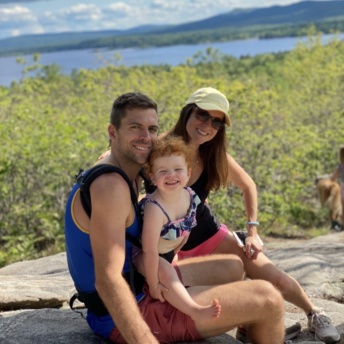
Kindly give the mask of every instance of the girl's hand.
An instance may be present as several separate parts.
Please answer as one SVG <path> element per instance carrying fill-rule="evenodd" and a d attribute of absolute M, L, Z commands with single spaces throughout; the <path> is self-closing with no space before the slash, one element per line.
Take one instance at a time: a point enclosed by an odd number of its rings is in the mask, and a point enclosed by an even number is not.
<path fill-rule="evenodd" d="M 167 288 L 163 285 L 160 283 L 157 284 L 153 286 L 149 286 L 149 290 L 150 294 L 154 299 L 158 299 L 162 302 L 165 302 L 165 299 L 163 295 L 164 292 L 168 292 L 168 288 Z"/>
<path fill-rule="evenodd" d="M 257 259 L 259 253 L 263 250 L 261 245 L 258 240 L 254 235 L 250 235 L 252 236 L 247 236 L 245 242 L 245 247 L 244 249 L 247 257 L 252 260 Z"/>

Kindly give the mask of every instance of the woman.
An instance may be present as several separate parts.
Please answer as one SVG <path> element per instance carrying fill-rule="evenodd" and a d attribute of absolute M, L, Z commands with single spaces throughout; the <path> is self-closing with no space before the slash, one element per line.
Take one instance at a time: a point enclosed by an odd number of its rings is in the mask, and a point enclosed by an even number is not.
<path fill-rule="evenodd" d="M 280 290 L 285 300 L 302 309 L 308 317 L 308 326 L 318 340 L 328 343 L 332 343 L 340 339 L 340 335 L 327 315 L 322 310 L 315 307 L 297 281 L 286 273 L 278 269 L 262 252 L 262 247 L 257 237 L 257 193 L 255 183 L 239 164 L 226 151 L 226 140 L 225 125 L 230 126 L 229 105 L 227 98 L 219 91 L 210 87 L 206 87 L 197 90 L 191 95 L 182 109 L 178 121 L 168 134 L 182 137 L 184 141 L 192 147 L 193 155 L 193 162 L 191 175 L 188 184 L 198 195 L 202 201 L 197 210 L 197 226 L 192 230 L 188 240 L 179 253 L 179 258 L 209 254 L 221 253 L 236 254 L 242 259 L 247 276 L 252 279 L 261 279 L 269 281 Z M 248 235 L 245 242 L 245 251 L 238 246 L 233 235 L 224 224 L 220 224 L 210 209 L 206 201 L 210 191 L 215 191 L 222 187 L 227 187 L 230 182 L 241 189 L 246 210 L 247 226 Z M 290 339 L 300 333 L 300 326 L 294 326 L 286 331 L 286 339 Z M 244 342 L 248 341 L 243 328 L 237 332 L 237 338 Z"/>

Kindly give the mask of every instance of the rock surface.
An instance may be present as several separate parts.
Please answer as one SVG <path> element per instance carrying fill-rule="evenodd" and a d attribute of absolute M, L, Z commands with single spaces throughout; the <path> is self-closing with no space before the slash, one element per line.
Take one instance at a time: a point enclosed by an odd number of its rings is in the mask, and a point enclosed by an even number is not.
<path fill-rule="evenodd" d="M 73 283 L 68 271 L 65 252 L 56 255 L 32 261 L 19 262 L 0 269 L 0 343 L 7 344 L 22 344 L 26 343 L 45 344 L 53 343 L 74 344 L 84 343 L 97 344 L 106 342 L 92 333 L 84 319 L 77 313 L 70 310 L 66 302 L 74 291 Z M 316 306 L 322 307 L 330 316 L 341 334 L 341 339 L 339 343 L 344 344 L 344 232 L 339 232 L 309 240 L 266 240 L 265 252 L 276 265 L 297 279 L 304 288 Z M 303 312 L 287 302 L 285 318 L 286 325 L 297 320 L 302 324 L 302 332 L 292 343 L 312 344 L 319 343 L 315 341 L 314 336 L 307 329 L 307 319 Z M 241 343 L 235 339 L 235 329 L 225 334 L 197 342 L 201 344 Z"/>

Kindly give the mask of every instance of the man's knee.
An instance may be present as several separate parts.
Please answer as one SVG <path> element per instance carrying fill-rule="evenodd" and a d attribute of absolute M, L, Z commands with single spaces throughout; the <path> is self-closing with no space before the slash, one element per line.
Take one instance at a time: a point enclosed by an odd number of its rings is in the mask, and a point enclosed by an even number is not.
<path fill-rule="evenodd" d="M 265 311 L 271 315 L 273 313 L 276 317 L 283 316 L 284 310 L 284 300 L 281 293 L 269 282 L 261 280 L 256 280 L 257 284 L 255 287 L 255 295 L 261 299 L 260 303 L 262 307 Z"/>

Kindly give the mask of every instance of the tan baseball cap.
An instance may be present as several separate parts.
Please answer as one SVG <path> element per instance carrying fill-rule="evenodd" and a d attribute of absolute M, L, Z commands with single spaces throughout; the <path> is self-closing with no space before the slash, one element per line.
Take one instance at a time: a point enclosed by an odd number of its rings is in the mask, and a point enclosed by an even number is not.
<path fill-rule="evenodd" d="M 189 98 L 186 102 L 186 104 L 196 104 L 200 108 L 207 111 L 212 110 L 217 110 L 222 112 L 225 116 L 225 123 L 230 127 L 230 120 L 228 112 L 229 112 L 229 103 L 225 95 L 219 91 L 214 88 L 210 87 L 204 87 L 206 88 L 201 88 L 194 92 Z"/>

